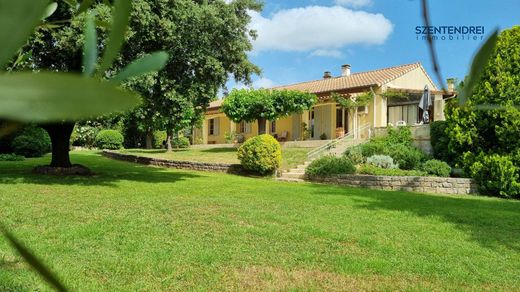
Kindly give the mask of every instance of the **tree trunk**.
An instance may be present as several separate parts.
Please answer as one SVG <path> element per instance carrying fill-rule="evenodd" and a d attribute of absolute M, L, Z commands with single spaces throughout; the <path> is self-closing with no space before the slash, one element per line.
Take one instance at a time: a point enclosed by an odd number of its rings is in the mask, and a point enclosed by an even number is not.
<path fill-rule="evenodd" d="M 171 152 L 172 150 L 172 138 L 173 134 L 172 130 L 167 130 L 167 138 L 166 142 L 167 146 L 167 152 Z"/>
<path fill-rule="evenodd" d="M 69 153 L 70 147 L 70 139 L 75 123 L 71 122 L 62 123 L 49 124 L 42 126 L 48 133 L 51 139 L 52 149 L 52 159 L 50 165 L 51 167 L 55 167 L 70 168 L 72 165 L 70 161 Z"/>
<path fill-rule="evenodd" d="M 268 121 L 264 118 L 259 118 L 257 119 L 258 125 L 258 133 L 259 135 L 266 134 L 266 121 Z"/>
<path fill-rule="evenodd" d="M 145 144 L 146 149 L 152 149 L 153 147 L 152 142 L 153 144 L 153 134 L 151 130 L 148 130 L 146 133 L 146 146 Z"/>

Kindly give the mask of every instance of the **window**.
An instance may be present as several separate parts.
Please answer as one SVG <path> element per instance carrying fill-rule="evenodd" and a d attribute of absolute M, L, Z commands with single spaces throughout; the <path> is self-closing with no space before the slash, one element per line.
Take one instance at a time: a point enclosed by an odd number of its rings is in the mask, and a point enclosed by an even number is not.
<path fill-rule="evenodd" d="M 219 118 L 208 119 L 208 133 L 209 135 L 213 135 L 218 136 L 219 134 Z"/>
<path fill-rule="evenodd" d="M 248 123 L 244 121 L 241 121 L 238 125 L 237 132 L 240 133 L 251 133 L 251 123 Z"/>
<path fill-rule="evenodd" d="M 208 122 L 208 129 L 209 135 L 214 135 L 215 133 L 215 119 L 209 119 Z"/>
<path fill-rule="evenodd" d="M 271 121 L 270 126 L 270 131 L 271 133 L 275 133 L 276 131 L 276 121 Z"/>
<path fill-rule="evenodd" d="M 417 104 L 409 104 L 411 105 L 391 106 L 388 107 L 388 123 L 395 125 L 400 121 L 404 121 L 408 125 L 413 125 L 419 122 L 419 109 Z"/>

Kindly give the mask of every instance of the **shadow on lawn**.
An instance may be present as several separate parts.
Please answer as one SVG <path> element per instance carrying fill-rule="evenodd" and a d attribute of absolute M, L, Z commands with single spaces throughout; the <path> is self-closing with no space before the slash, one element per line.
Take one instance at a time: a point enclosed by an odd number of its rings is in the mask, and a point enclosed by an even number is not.
<path fill-rule="evenodd" d="M 409 212 L 421 217 L 437 217 L 448 223 L 453 224 L 459 229 L 470 235 L 473 240 L 484 247 L 495 249 L 501 246 L 520 252 L 520 202 L 516 201 L 500 199 L 487 199 L 480 200 L 469 197 L 445 196 L 403 192 L 381 191 L 365 189 L 356 189 L 339 187 L 327 188 L 326 192 L 321 185 L 312 185 L 317 189 L 315 193 L 331 195 L 351 195 L 356 207 L 375 211 L 382 210 Z"/>
<path fill-rule="evenodd" d="M 91 185 L 114 186 L 119 181 L 124 181 L 122 180 L 151 183 L 170 183 L 192 178 L 203 177 L 203 174 L 187 172 L 181 170 L 173 171 L 169 169 L 112 160 L 102 157 L 97 154 L 85 155 L 83 154 L 77 155 L 72 154 L 71 157 L 72 162 L 84 165 L 90 168 L 95 174 L 91 176 L 58 176 L 35 174 L 31 172 L 35 166 L 49 163 L 49 158 L 32 159 L 21 162 L 0 164 L 0 184 L 17 184 L 28 183 L 50 185 L 56 184 L 67 185 Z"/>

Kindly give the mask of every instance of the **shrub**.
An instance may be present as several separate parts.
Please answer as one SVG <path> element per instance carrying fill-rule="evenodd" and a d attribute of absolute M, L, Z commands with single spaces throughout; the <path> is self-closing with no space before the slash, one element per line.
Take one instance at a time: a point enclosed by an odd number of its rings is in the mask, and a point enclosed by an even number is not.
<path fill-rule="evenodd" d="M 453 156 L 450 154 L 448 146 L 449 144 L 449 139 L 445 132 L 447 125 L 446 121 L 436 121 L 430 124 L 430 130 L 431 143 L 432 147 L 433 153 L 433 158 L 447 162 L 451 165 L 453 162 Z"/>
<path fill-rule="evenodd" d="M 393 159 L 389 156 L 383 155 L 374 155 L 368 158 L 367 159 L 367 164 L 376 166 L 377 167 L 387 169 L 394 169 L 399 167 L 395 164 Z"/>
<path fill-rule="evenodd" d="M 404 170 L 396 168 L 392 169 L 386 169 L 377 167 L 373 165 L 363 164 L 364 165 L 360 165 L 357 171 L 360 174 L 374 175 L 391 176 L 427 176 L 427 173 L 417 170 Z"/>
<path fill-rule="evenodd" d="M 375 138 L 377 139 L 373 139 L 368 142 L 361 145 L 361 151 L 362 155 L 366 158 L 371 156 L 380 154 L 384 154 L 385 150 L 388 147 L 385 144 L 383 139 L 381 139 Z"/>
<path fill-rule="evenodd" d="M 350 174 L 355 173 L 355 168 L 351 161 L 345 157 L 324 156 L 313 161 L 306 169 L 306 175 L 315 176 L 326 176 L 342 174 Z"/>
<path fill-rule="evenodd" d="M 123 145 L 124 139 L 124 138 L 121 133 L 116 130 L 101 130 L 97 135 L 95 139 L 95 144 L 97 148 L 102 149 L 107 149 L 114 150 L 121 149 Z"/>
<path fill-rule="evenodd" d="M 443 177 L 449 177 L 451 172 L 451 168 L 446 162 L 434 159 L 426 161 L 421 167 L 421 170 L 431 175 Z"/>
<path fill-rule="evenodd" d="M 72 145 L 77 146 L 92 148 L 95 146 L 95 139 L 99 131 L 99 129 L 95 127 L 89 126 L 79 126 L 75 127 L 73 132 L 71 136 L 71 139 Z"/>
<path fill-rule="evenodd" d="M 176 137 L 178 138 L 173 138 L 171 142 L 173 148 L 179 148 L 177 149 L 185 148 L 189 148 L 190 144 L 190 142 L 188 138 L 186 137 Z"/>
<path fill-rule="evenodd" d="M 412 146 L 408 146 L 401 144 L 396 144 L 386 148 L 383 153 L 393 158 L 394 162 L 399 165 L 399 168 L 406 170 L 418 169 L 422 161 L 426 159 L 426 155 L 420 150 Z"/>
<path fill-rule="evenodd" d="M 16 137 L 15 137 L 11 143 L 11 146 L 15 154 L 24 156 L 25 157 L 40 157 L 49 152 L 51 148 L 51 141 L 49 136 L 47 132 L 41 128 L 35 127 L 27 127 Z"/>
<path fill-rule="evenodd" d="M 0 154 L 0 161 L 23 161 L 25 158 L 26 157 L 14 154 Z"/>
<path fill-rule="evenodd" d="M 163 142 L 166 141 L 167 137 L 167 135 L 166 131 L 154 131 L 153 134 L 153 147 L 157 149 L 160 149 L 164 147 L 164 146 Z"/>
<path fill-rule="evenodd" d="M 388 134 L 385 140 L 387 144 L 396 144 L 411 145 L 413 140 L 411 129 L 409 126 L 391 127 L 390 125 L 387 129 Z"/>
<path fill-rule="evenodd" d="M 273 173 L 280 167 L 282 158 L 280 143 L 270 135 L 265 134 L 249 138 L 238 150 L 238 158 L 245 169 L 264 175 Z"/>
<path fill-rule="evenodd" d="M 356 165 L 361 164 L 365 162 L 365 158 L 362 153 L 362 150 L 360 145 L 349 148 L 349 149 L 346 150 L 344 154 L 346 158 L 350 159 L 353 164 Z"/>
<path fill-rule="evenodd" d="M 511 197 L 520 197 L 520 182 L 519 178 L 520 174 L 520 169 L 514 165 L 510 157 L 495 154 L 491 155 L 485 155 L 481 154 L 476 158 L 476 162 L 470 167 L 471 174 L 479 186 L 479 191 L 483 194 L 500 196 L 508 198 Z"/>

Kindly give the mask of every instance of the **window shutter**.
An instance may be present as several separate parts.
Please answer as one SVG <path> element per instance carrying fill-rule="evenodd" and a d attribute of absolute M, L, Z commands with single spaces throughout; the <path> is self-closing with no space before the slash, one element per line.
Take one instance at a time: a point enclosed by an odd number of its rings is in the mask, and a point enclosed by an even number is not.
<path fill-rule="evenodd" d="M 220 124 L 219 121 L 220 123 L 220 118 L 215 118 L 214 127 L 214 135 L 217 136 L 219 135 Z"/>

